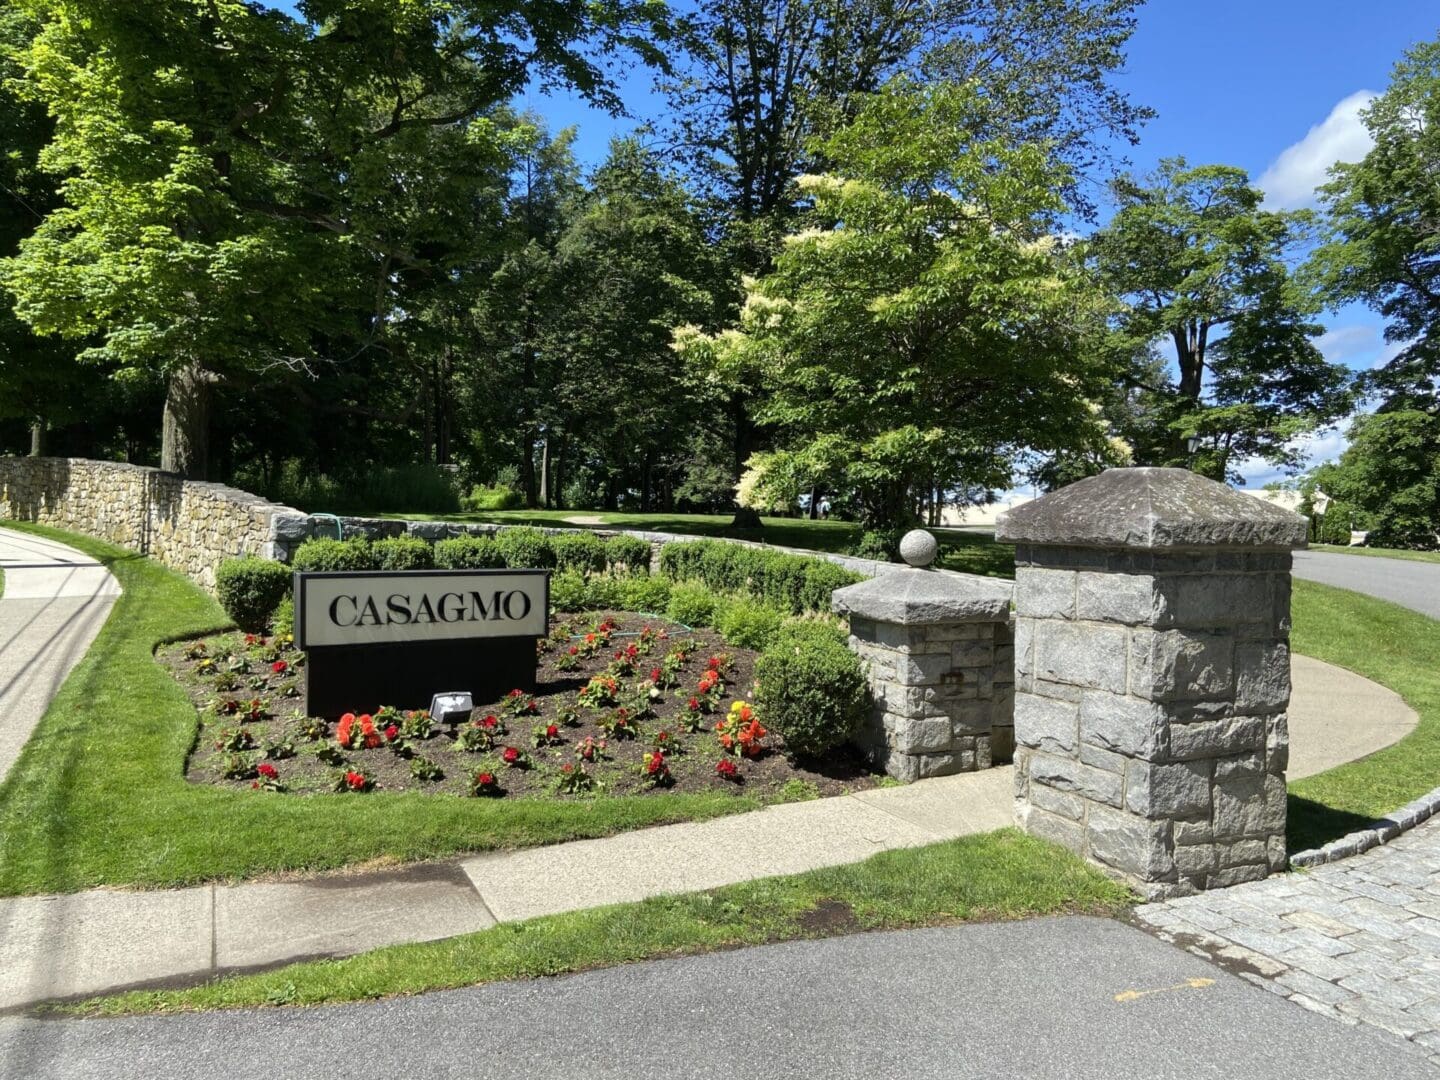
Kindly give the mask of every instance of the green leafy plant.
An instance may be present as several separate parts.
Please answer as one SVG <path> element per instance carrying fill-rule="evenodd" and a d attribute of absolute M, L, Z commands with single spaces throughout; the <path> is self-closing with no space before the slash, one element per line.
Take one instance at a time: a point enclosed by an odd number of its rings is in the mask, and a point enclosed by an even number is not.
<path fill-rule="evenodd" d="M 224 559 L 216 571 L 216 593 L 226 612 L 243 631 L 259 634 L 267 630 L 272 614 L 290 589 L 291 571 L 282 563 L 251 557 Z"/>
<path fill-rule="evenodd" d="M 550 538 L 556 568 L 561 571 L 572 571 L 585 575 L 604 572 L 607 565 L 606 546 L 598 536 L 588 531 L 557 534 Z"/>
<path fill-rule="evenodd" d="M 495 541 L 503 554 L 506 566 L 512 568 L 526 568 L 547 569 L 555 567 L 555 550 L 550 538 L 538 529 L 527 527 L 504 528 L 498 533 Z"/>
<path fill-rule="evenodd" d="M 741 599 L 727 602 L 717 614 L 716 625 L 728 644 L 761 652 L 774 640 L 785 618 L 783 612 L 767 603 Z"/>
<path fill-rule="evenodd" d="M 495 540 L 488 537 L 463 535 L 454 538 L 439 541 L 434 545 L 433 556 L 434 564 L 438 569 L 495 569 L 504 568 L 506 564 L 505 554 Z"/>
<path fill-rule="evenodd" d="M 378 564 L 369 541 L 360 537 L 344 540 L 330 538 L 313 538 L 302 543 L 291 556 L 291 566 L 293 570 L 311 572 L 344 571 L 361 571 L 378 569 Z"/>
<path fill-rule="evenodd" d="M 605 543 L 605 552 L 608 565 L 612 572 L 618 574 L 622 572 L 633 577 L 648 576 L 650 572 L 651 554 L 651 544 L 637 537 L 620 535 L 609 538 Z"/>
<path fill-rule="evenodd" d="M 659 574 L 621 578 L 617 580 L 615 606 L 627 611 L 664 613 L 670 600 L 672 586 L 668 578 Z"/>
<path fill-rule="evenodd" d="M 850 651 L 841 632 L 831 624 L 815 621 L 796 621 L 785 625 L 756 663 L 756 705 L 768 726 L 784 739 L 787 752 L 793 756 L 817 755 L 833 748 L 852 738 L 868 706 L 868 684 L 857 656 Z"/>
<path fill-rule="evenodd" d="M 710 624 L 716 607 L 716 597 L 709 587 L 702 583 L 693 581 L 680 581 L 672 587 L 665 613 L 668 618 L 687 626 L 702 627 Z"/>
<path fill-rule="evenodd" d="M 444 776 L 443 770 L 436 762 L 421 756 L 417 756 L 411 759 L 410 767 L 411 775 L 418 780 L 430 782 L 442 780 Z"/>
<path fill-rule="evenodd" d="M 224 756 L 221 761 L 219 771 L 221 776 L 226 779 L 249 779 L 255 776 L 255 761 L 248 755 L 241 753 L 231 753 Z"/>
<path fill-rule="evenodd" d="M 380 570 L 399 571 L 429 569 L 434 566 L 434 548 L 431 543 L 419 537 L 406 536 L 377 540 L 370 547 Z"/>

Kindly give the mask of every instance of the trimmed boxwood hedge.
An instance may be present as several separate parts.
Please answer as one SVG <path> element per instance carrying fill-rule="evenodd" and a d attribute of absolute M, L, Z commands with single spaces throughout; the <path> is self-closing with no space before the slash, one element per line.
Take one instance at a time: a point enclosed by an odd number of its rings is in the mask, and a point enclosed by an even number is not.
<path fill-rule="evenodd" d="M 272 614 L 288 593 L 291 583 L 291 572 L 284 564 L 251 556 L 223 560 L 216 572 L 216 591 L 222 607 L 240 629 L 249 633 L 261 633 L 266 630 Z"/>
<path fill-rule="evenodd" d="M 787 613 L 829 612 L 831 594 L 834 590 L 863 580 L 863 576 L 824 559 L 791 554 L 719 540 L 701 540 L 668 544 L 661 549 L 661 570 L 677 581 L 698 580 L 716 592 L 736 594 L 763 601 Z"/>
<path fill-rule="evenodd" d="M 500 569 L 506 566 L 505 554 L 493 538 L 468 534 L 436 542 L 434 550 L 434 563 L 437 568 L 448 569 Z"/>
<path fill-rule="evenodd" d="M 868 683 L 858 657 L 848 648 L 843 633 L 833 624 L 817 620 L 795 620 L 782 625 L 756 663 L 756 704 L 765 725 L 783 736 L 788 754 L 799 756 L 818 755 L 849 740 L 854 735 L 868 705 Z"/>

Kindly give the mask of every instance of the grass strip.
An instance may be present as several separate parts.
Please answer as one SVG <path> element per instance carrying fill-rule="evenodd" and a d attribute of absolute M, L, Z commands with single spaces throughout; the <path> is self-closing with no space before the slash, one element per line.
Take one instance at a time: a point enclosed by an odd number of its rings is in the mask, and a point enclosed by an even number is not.
<path fill-rule="evenodd" d="M 53 1007 L 46 1011 L 92 1016 L 280 1005 L 311 1005 L 357 1001 L 515 979 L 548 976 L 725 948 L 881 929 L 894 929 L 1062 913 L 1113 913 L 1131 901 L 1127 891 L 1057 846 L 1009 829 L 913 849 L 885 852 L 861 863 L 513 923 L 446 940 L 385 948 L 343 959 L 300 963 L 260 974 L 221 978 L 190 989 L 131 992 Z"/>
<path fill-rule="evenodd" d="M 1314 847 L 1360 827 L 1440 785 L 1440 623 L 1398 605 L 1318 583 L 1294 581 L 1292 645 L 1295 651 L 1348 669 L 1395 691 L 1420 715 L 1417 729 L 1397 743 L 1366 757 L 1290 784 L 1288 840 L 1291 852 Z"/>
<path fill-rule="evenodd" d="M 363 863 L 425 860 L 468 852 L 522 847 L 599 836 L 654 824 L 703 819 L 759 808 L 760 800 L 743 795 L 669 793 L 660 797 L 598 797 L 584 801 L 443 799 L 421 793 L 279 796 L 262 791 L 238 793 L 184 781 L 183 763 L 195 740 L 199 719 L 181 687 L 152 658 L 157 643 L 223 629 L 229 622 L 214 600 L 183 577 L 145 558 L 97 540 L 32 524 L 6 524 L 71 545 L 105 563 L 124 589 L 103 629 L 56 696 L 0 790 L 0 896 L 75 891 L 99 885 L 176 886 L 290 870 L 319 870 Z"/>

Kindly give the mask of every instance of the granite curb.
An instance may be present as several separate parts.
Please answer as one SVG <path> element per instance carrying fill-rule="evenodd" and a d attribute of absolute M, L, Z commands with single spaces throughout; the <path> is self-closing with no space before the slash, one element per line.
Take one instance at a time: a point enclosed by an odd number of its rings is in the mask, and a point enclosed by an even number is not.
<path fill-rule="evenodd" d="M 1288 860 L 1291 868 L 1297 869 L 1321 865 L 1357 855 L 1392 840 L 1432 817 L 1440 808 L 1440 786 L 1362 828 L 1317 848 L 1296 853 Z"/>

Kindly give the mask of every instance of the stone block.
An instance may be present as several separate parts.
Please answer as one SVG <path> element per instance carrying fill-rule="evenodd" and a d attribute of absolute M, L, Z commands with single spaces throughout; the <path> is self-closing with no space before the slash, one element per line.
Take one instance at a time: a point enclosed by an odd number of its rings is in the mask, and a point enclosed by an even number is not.
<path fill-rule="evenodd" d="M 1150 818 L 1182 818 L 1203 815 L 1208 817 L 1211 811 L 1211 769 L 1208 761 L 1161 764 L 1131 760 L 1126 767 L 1125 805 L 1131 812 Z"/>
<path fill-rule="evenodd" d="M 943 655 L 915 655 L 900 654 L 896 664 L 899 681 L 913 686 L 938 685 L 955 670 L 950 655 L 947 653 Z"/>
<path fill-rule="evenodd" d="M 1260 713 L 1282 711 L 1288 706 L 1291 690 L 1289 645 L 1283 641 L 1248 641 L 1235 645 L 1236 705 L 1238 711 Z"/>
<path fill-rule="evenodd" d="M 1017 611 L 1028 617 L 1045 618 L 1074 619 L 1076 612 L 1076 573 L 1070 570 L 1040 569 L 1017 567 L 1016 573 L 1015 602 Z"/>
<path fill-rule="evenodd" d="M 1163 758 L 1168 751 L 1168 718 L 1163 708 L 1152 702 L 1099 691 L 1089 691 L 1082 696 L 1079 711 L 1080 737 L 1086 742 L 1127 756 L 1155 760 Z"/>
<path fill-rule="evenodd" d="M 1181 630 L 1153 631 L 1136 629 L 1130 641 L 1130 691 L 1137 696 L 1149 700 L 1230 699 L 1233 688 L 1233 638 L 1227 633 L 1205 633 Z"/>
<path fill-rule="evenodd" d="M 1148 574 L 1080 572 L 1078 588 L 1078 618 L 1133 625 L 1140 624 L 1152 624 L 1163 615 L 1163 596 L 1156 588 L 1154 578 Z"/>
<path fill-rule="evenodd" d="M 1174 825 L 1174 838 L 1176 846 L 1208 844 L 1212 843 L 1214 838 L 1214 831 L 1208 812 L 1203 820 L 1194 820 L 1190 821 L 1182 820 L 1176 821 Z"/>
<path fill-rule="evenodd" d="M 1040 621 L 1036 627 L 1034 668 L 1037 679 L 1118 693 L 1124 693 L 1126 678 L 1126 632 L 1123 628 L 1084 623 L 1070 623 L 1051 620 Z"/>
<path fill-rule="evenodd" d="M 1267 717 L 1265 721 L 1266 770 L 1283 776 L 1288 766 L 1289 748 L 1287 715 L 1283 714 Z"/>
<path fill-rule="evenodd" d="M 931 719 L 907 719 L 895 724 L 893 742 L 895 750 L 902 754 L 924 754 L 948 752 L 953 744 L 952 725 L 947 718 Z"/>
<path fill-rule="evenodd" d="M 983 702 L 963 701 L 950 703 L 945 706 L 946 714 L 951 723 L 953 732 L 956 737 L 981 735 L 986 734 L 995 726 L 990 704 Z"/>
<path fill-rule="evenodd" d="M 1234 756 L 1218 758 L 1214 760 L 1214 774 L 1217 781 L 1228 780 L 1232 778 L 1244 776 L 1257 776 L 1265 773 L 1265 754 L 1263 750 L 1253 750 Z"/>
<path fill-rule="evenodd" d="M 1213 628 L 1240 622 L 1270 622 L 1271 600 L 1266 580 L 1261 576 L 1212 572 L 1204 574 L 1164 575 L 1158 579 L 1159 587 L 1165 597 L 1163 616 L 1156 621 L 1158 626 L 1173 627 Z"/>
<path fill-rule="evenodd" d="M 1079 760 L 1084 764 L 1108 772 L 1123 774 L 1126 764 L 1129 759 L 1124 756 L 1094 746 L 1083 741 L 1079 745 Z"/>
<path fill-rule="evenodd" d="M 1123 804 L 1123 774 L 1109 772 L 1086 765 L 1076 760 L 1036 752 L 1030 756 L 1028 769 L 1032 792 L 1037 784 L 1080 795 L 1087 799 L 1117 808 Z"/>
<path fill-rule="evenodd" d="M 409 536 L 434 541 L 443 540 L 450 536 L 452 526 L 442 521 L 412 521 L 407 523 L 407 532 Z"/>
<path fill-rule="evenodd" d="M 1092 856 L 1111 867 L 1146 881 L 1174 880 L 1177 874 L 1174 856 L 1171 824 L 1167 821 L 1154 821 L 1121 811 L 1093 805 L 1088 813 L 1087 836 Z"/>
<path fill-rule="evenodd" d="M 1275 776 L 1244 774 L 1216 781 L 1213 790 L 1213 823 L 1217 842 L 1256 837 L 1263 838 L 1272 834 L 1283 834 L 1285 823 L 1284 784 Z M 1278 782 L 1280 798 L 1277 804 L 1270 787 L 1272 781 Z"/>
<path fill-rule="evenodd" d="M 1202 845 L 1182 846 L 1177 845 L 1174 850 L 1174 858 L 1179 874 L 1186 877 L 1202 877 L 1213 871 L 1217 865 L 1216 851 L 1213 845 L 1203 844 Z"/>
<path fill-rule="evenodd" d="M 1182 724 L 1172 724 L 1169 729 L 1169 757 L 1173 760 L 1187 760 L 1228 756 L 1263 747 L 1266 739 L 1266 719 L 1262 717 L 1240 716 Z"/>
<path fill-rule="evenodd" d="M 1082 797 L 1064 792 L 1042 785 L 1037 785 L 1032 789 L 1031 800 L 1036 807 L 1064 818 L 1078 822 L 1084 819 L 1087 802 Z"/>
<path fill-rule="evenodd" d="M 1017 744 L 1053 754 L 1070 754 L 1075 752 L 1078 745 L 1078 705 L 1066 702 L 1056 701 L 1030 694 L 1021 693 L 1015 697 L 1014 714 L 1014 725 Z"/>
<path fill-rule="evenodd" d="M 1264 880 L 1269 874 L 1266 865 L 1245 865 L 1216 870 L 1207 877 L 1206 884 L 1208 888 L 1225 888 L 1249 882 Z"/>
<path fill-rule="evenodd" d="M 954 642 L 948 649 L 954 668 L 982 668 L 988 671 L 995 663 L 994 646 L 988 641 Z"/>

